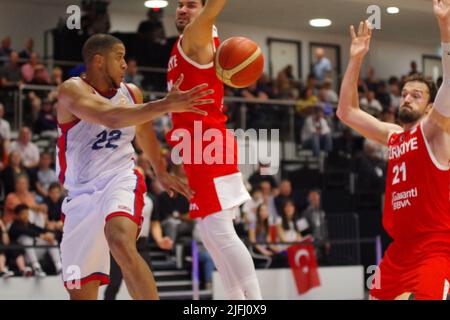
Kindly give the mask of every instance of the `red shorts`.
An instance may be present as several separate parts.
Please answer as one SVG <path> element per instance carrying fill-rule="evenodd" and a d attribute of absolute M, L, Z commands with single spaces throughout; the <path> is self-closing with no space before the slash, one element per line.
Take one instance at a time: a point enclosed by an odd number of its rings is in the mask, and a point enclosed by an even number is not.
<path fill-rule="evenodd" d="M 242 174 L 233 166 L 225 167 L 225 165 L 183 165 L 191 188 L 195 193 L 193 197 L 190 201 L 190 209 L 189 213 L 191 218 L 205 217 L 211 214 L 235 207 L 240 205 L 251 198 L 243 182 Z M 221 169 L 223 175 L 219 176 L 212 175 L 212 173 L 217 173 L 217 169 Z"/>
<path fill-rule="evenodd" d="M 238 168 L 237 144 L 233 133 L 226 129 L 224 124 L 213 126 L 204 123 L 202 127 L 201 131 L 197 132 L 194 128 L 186 127 L 173 129 L 167 133 L 166 138 L 167 143 L 175 149 L 171 151 L 180 156 L 187 176 L 190 188 L 196 193 L 190 201 L 190 216 L 193 218 L 205 217 L 211 214 L 238 206 L 251 198 L 243 182 L 243 178 Z M 215 138 L 206 138 L 208 132 L 218 134 Z"/>
<path fill-rule="evenodd" d="M 370 296 L 376 299 L 383 300 L 392 300 L 405 293 L 412 293 L 415 300 L 447 300 L 447 296 L 449 291 L 450 271 L 450 255 L 447 248 L 440 250 L 430 250 L 425 247 L 426 253 L 421 253 L 416 250 L 410 249 L 404 246 L 400 246 L 393 244 L 388 248 L 374 278 L 370 292 Z"/>

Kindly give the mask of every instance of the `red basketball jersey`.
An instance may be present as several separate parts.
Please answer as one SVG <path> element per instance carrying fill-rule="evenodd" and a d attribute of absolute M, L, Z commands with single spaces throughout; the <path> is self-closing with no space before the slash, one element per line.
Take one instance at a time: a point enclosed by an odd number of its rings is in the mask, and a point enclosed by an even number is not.
<path fill-rule="evenodd" d="M 213 99 L 215 103 L 199 106 L 197 107 L 208 112 L 208 116 L 204 116 L 194 113 L 171 113 L 173 129 L 167 133 L 166 140 L 170 146 L 174 146 L 180 141 L 179 138 L 174 139 L 174 131 L 178 129 L 184 129 L 190 132 L 191 136 L 193 137 L 191 145 L 192 147 L 191 164 L 201 165 L 205 165 L 209 159 L 204 159 L 203 153 L 213 141 L 221 146 L 215 149 L 213 156 L 222 159 L 223 165 L 217 163 L 213 166 L 204 167 L 205 173 L 213 177 L 217 177 L 238 172 L 237 161 L 237 147 L 235 139 L 232 132 L 227 131 L 226 126 L 227 117 L 223 112 L 223 100 L 224 94 L 223 83 L 217 78 L 213 61 L 206 65 L 201 65 L 190 59 L 183 51 L 181 46 L 182 38 L 182 34 L 173 47 L 171 57 L 169 61 L 167 78 L 169 90 L 181 75 L 184 74 L 184 79 L 179 89 L 185 91 L 191 89 L 196 86 L 205 83 L 209 85 L 208 89 L 214 89 L 214 94 L 204 97 L 204 99 Z M 207 138 L 203 136 L 208 129 L 214 129 L 220 131 L 223 139 Z M 213 29 L 213 35 L 215 50 L 219 47 L 220 43 L 215 26 Z M 194 158 L 200 159 L 198 153 L 202 152 L 202 159 L 201 163 L 196 162 Z M 201 148 L 195 147 L 201 142 Z M 197 157 L 193 154 L 197 152 Z"/>
<path fill-rule="evenodd" d="M 391 134 L 388 145 L 389 149 L 389 158 L 383 219 L 383 224 L 386 230 L 396 242 L 407 244 L 414 244 L 426 239 L 450 242 L 450 203 L 449 199 L 450 185 L 449 167 L 439 164 L 425 138 L 421 123 L 411 130 L 400 133 Z"/>
<path fill-rule="evenodd" d="M 172 50 L 171 56 L 169 61 L 167 78 L 169 91 L 181 74 L 184 74 L 184 79 L 179 89 L 185 91 L 203 83 L 208 83 L 209 89 L 213 89 L 214 93 L 210 96 L 205 97 L 205 99 L 215 99 L 213 104 L 198 106 L 209 113 L 206 117 L 193 113 L 176 113 L 172 114 L 172 119 L 174 128 L 191 128 L 194 121 L 201 121 L 204 125 L 211 126 L 225 126 L 227 118 L 222 112 L 223 106 L 223 98 L 224 94 L 223 83 L 217 77 L 215 71 L 214 63 L 212 62 L 206 65 L 201 65 L 190 59 L 183 51 L 181 46 L 182 38 L 182 34 L 176 42 Z M 217 50 L 220 44 L 215 27 L 214 29 L 214 45 Z"/>

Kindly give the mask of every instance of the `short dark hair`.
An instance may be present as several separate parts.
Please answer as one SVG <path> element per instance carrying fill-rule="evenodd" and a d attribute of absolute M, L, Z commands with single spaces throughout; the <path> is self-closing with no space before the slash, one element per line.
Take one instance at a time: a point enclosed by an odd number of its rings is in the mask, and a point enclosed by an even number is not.
<path fill-rule="evenodd" d="M 14 209 L 14 213 L 17 215 L 19 215 L 22 211 L 27 210 L 30 208 L 26 205 L 24 204 L 21 204 L 17 205 Z"/>
<path fill-rule="evenodd" d="M 410 82 L 417 82 L 424 83 L 427 87 L 429 91 L 430 97 L 429 101 L 430 103 L 434 103 L 437 93 L 438 89 L 435 82 L 431 79 L 419 74 L 416 74 L 409 77 L 405 80 L 405 85 Z"/>
<path fill-rule="evenodd" d="M 59 183 L 58 182 L 54 182 L 50 184 L 48 188 L 48 191 L 55 189 L 61 189 L 61 187 Z"/>
<path fill-rule="evenodd" d="M 106 34 L 95 34 L 88 39 L 83 46 L 82 52 L 84 63 L 86 64 L 90 63 L 95 55 L 99 54 L 103 55 L 109 50 L 116 44 L 124 44 L 121 40 L 113 36 Z"/>

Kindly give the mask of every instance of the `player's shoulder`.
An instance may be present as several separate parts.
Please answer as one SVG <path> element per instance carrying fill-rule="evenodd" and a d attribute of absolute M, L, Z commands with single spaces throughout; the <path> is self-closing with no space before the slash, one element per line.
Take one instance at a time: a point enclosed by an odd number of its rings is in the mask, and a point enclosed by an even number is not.
<path fill-rule="evenodd" d="M 130 91 L 134 98 L 137 104 L 138 103 L 143 103 L 143 94 L 141 89 L 136 85 L 132 83 L 127 83 L 123 82 L 124 86 Z"/>
<path fill-rule="evenodd" d="M 63 93 L 67 94 L 74 93 L 79 93 L 81 89 L 81 91 L 87 91 L 89 90 L 89 86 L 82 79 L 78 77 L 73 77 L 64 81 L 59 87 L 59 93 Z"/>

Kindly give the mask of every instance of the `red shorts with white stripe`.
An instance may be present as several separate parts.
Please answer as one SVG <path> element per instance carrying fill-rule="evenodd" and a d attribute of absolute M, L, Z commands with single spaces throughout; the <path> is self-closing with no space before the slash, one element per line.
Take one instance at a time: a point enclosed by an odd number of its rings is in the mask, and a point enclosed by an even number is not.
<path fill-rule="evenodd" d="M 144 196 L 146 189 L 144 178 L 137 170 L 133 172 L 128 172 L 117 175 L 107 181 L 103 180 L 90 187 L 85 188 L 85 191 L 74 196 L 70 195 L 64 201 L 62 207 L 64 218 L 63 238 L 61 244 L 61 254 L 63 269 L 63 278 L 65 286 L 69 288 L 75 288 L 93 280 L 100 280 L 101 285 L 109 283 L 110 257 L 110 252 L 104 231 L 105 223 L 110 219 L 117 216 L 127 217 L 136 223 L 140 229 L 142 222 L 142 209 L 144 205 Z"/>
<path fill-rule="evenodd" d="M 442 246 L 441 249 L 435 249 L 430 246 L 421 253 L 407 246 L 400 246 L 396 244 L 392 244 L 388 249 L 376 273 L 372 283 L 373 288 L 369 291 L 372 299 L 385 300 L 393 300 L 406 293 L 410 293 L 410 299 L 419 300 L 448 300 L 450 274 L 450 255 L 448 246 Z"/>

